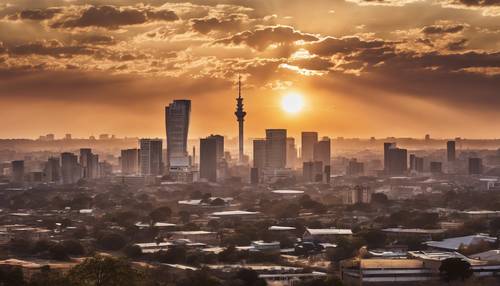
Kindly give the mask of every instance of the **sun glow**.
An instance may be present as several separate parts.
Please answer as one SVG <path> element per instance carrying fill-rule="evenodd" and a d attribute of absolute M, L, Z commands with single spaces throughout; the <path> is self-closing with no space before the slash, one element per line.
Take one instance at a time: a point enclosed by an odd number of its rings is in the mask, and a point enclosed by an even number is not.
<path fill-rule="evenodd" d="M 294 92 L 290 92 L 283 96 L 281 103 L 281 106 L 284 111 L 288 113 L 292 113 L 294 114 L 299 112 L 303 109 L 304 105 L 304 103 L 303 96 L 299 93 Z"/>

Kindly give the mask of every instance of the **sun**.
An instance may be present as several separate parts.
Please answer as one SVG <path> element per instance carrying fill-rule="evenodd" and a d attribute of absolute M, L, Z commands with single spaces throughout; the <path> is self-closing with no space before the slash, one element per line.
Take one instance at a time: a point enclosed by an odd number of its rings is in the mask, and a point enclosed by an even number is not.
<path fill-rule="evenodd" d="M 294 114 L 299 112 L 303 109 L 304 105 L 304 102 L 303 97 L 300 93 L 294 92 L 290 92 L 283 96 L 281 103 L 281 106 L 284 111 L 288 113 L 292 113 Z"/>

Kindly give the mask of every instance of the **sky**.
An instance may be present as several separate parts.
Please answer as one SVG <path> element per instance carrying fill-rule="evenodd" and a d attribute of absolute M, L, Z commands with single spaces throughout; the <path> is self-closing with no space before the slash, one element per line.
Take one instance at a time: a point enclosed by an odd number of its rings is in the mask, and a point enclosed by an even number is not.
<path fill-rule="evenodd" d="M 79 137 L 109 133 L 119 136 L 164 137 L 164 106 L 176 99 L 192 99 L 190 137 L 195 138 L 212 134 L 237 135 L 237 123 L 234 114 L 238 75 L 242 78 L 244 103 L 246 112 L 245 131 L 248 137 L 263 137 L 265 128 L 286 128 L 293 137 L 304 131 L 318 131 L 320 135 L 352 137 L 423 136 L 428 133 L 437 138 L 497 138 L 500 127 L 500 0 L 304 0 L 150 1 L 0 0 L 0 138 L 35 138 L 42 134 L 53 133 L 60 137 L 67 132 Z M 305 104 L 299 113 L 287 113 L 281 105 L 284 96 L 291 93 L 300 94 Z"/>

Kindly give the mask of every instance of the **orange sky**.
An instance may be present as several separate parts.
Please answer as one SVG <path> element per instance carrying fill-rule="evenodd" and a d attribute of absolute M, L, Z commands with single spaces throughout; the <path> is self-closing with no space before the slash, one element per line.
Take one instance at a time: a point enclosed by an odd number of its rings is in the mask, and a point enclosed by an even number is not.
<path fill-rule="evenodd" d="M 146 1 L 140 4 L 134 1 L 28 1 L 0 2 L 0 100 L 2 125 L 0 137 L 37 137 L 41 134 L 54 133 L 60 136 L 68 132 L 82 137 L 107 133 L 123 136 L 164 136 L 163 107 L 174 99 L 192 99 L 191 137 L 195 138 L 214 133 L 236 136 L 237 127 L 234 115 L 237 74 L 243 76 L 246 117 L 246 135 L 253 137 L 263 136 L 265 128 L 286 128 L 295 137 L 301 130 L 317 130 L 323 135 L 349 137 L 422 136 L 427 133 L 437 137 L 496 138 L 500 129 L 500 24 L 500 6 L 494 3 L 459 0 L 301 1 L 270 0 L 266 1 Z M 286 114 L 280 106 L 281 97 L 291 91 L 302 93 L 306 104 L 304 110 L 294 115 Z"/>

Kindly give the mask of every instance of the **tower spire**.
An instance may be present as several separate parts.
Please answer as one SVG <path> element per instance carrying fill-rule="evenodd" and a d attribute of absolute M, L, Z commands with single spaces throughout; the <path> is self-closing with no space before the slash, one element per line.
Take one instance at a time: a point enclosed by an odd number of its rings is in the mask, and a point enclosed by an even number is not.
<path fill-rule="evenodd" d="M 243 163 L 244 159 L 244 125 L 244 117 L 246 116 L 246 112 L 244 111 L 243 104 L 243 99 L 241 96 L 241 75 L 238 75 L 238 96 L 236 99 L 237 102 L 236 107 L 236 112 L 234 113 L 237 118 L 239 129 L 239 164 Z"/>

